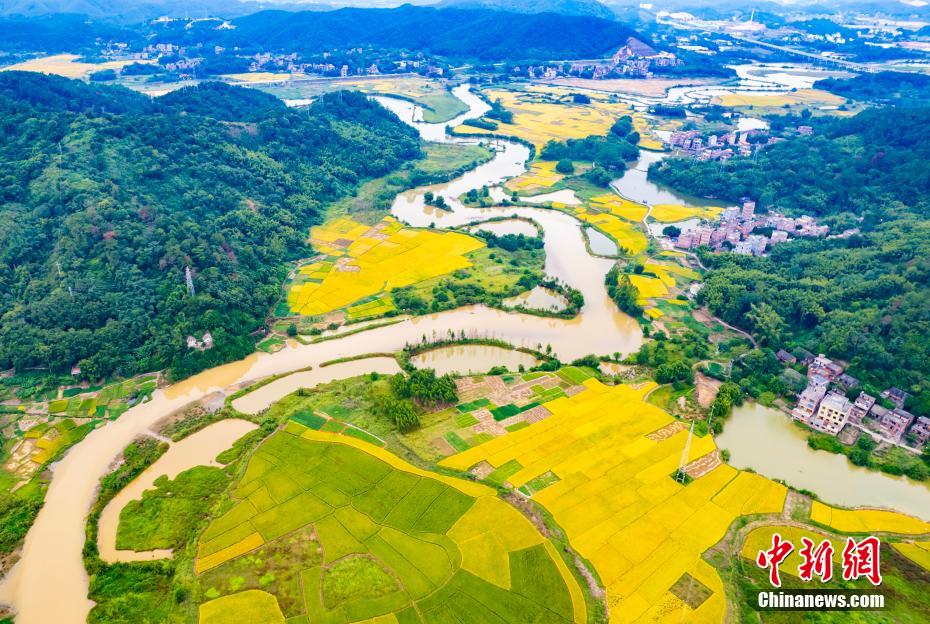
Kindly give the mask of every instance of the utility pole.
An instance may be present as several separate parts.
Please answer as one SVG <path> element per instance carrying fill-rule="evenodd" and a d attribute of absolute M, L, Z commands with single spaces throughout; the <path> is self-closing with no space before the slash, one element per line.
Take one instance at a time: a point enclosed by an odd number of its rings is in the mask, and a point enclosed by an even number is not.
<path fill-rule="evenodd" d="M 187 287 L 191 296 L 195 296 L 195 289 L 192 277 L 190 266 L 185 266 L 185 278 Z"/>
<path fill-rule="evenodd" d="M 685 445 L 683 449 L 679 467 L 675 477 L 675 480 L 683 484 L 684 483 L 686 474 L 684 470 L 690 449 L 695 421 L 692 420 L 691 426 L 689 430 L 688 437 Z"/>

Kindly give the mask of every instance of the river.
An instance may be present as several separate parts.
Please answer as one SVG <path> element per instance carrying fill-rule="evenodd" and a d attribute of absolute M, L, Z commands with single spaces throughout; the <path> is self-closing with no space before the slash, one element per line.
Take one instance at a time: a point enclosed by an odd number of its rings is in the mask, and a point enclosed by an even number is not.
<path fill-rule="evenodd" d="M 563 213 L 542 209 L 466 209 L 455 200 L 450 211 L 432 215 L 423 205 L 424 188 L 399 195 L 392 211 L 412 225 L 461 224 L 513 213 L 535 220 L 544 229 L 547 271 L 583 292 L 586 302 L 578 317 L 570 320 L 545 318 L 475 306 L 407 320 L 399 323 L 313 344 L 288 346 L 274 354 L 256 353 L 240 361 L 220 366 L 154 393 L 151 400 L 127 410 L 120 418 L 93 431 L 54 465 L 44 505 L 25 539 L 21 558 L 0 586 L 0 600 L 16 607 L 18 624 L 76 624 L 84 622 L 93 603 L 87 598 L 88 578 L 81 558 L 86 517 L 96 495 L 98 482 L 129 443 L 163 417 L 216 391 L 230 393 L 245 382 L 310 368 L 313 378 L 271 383 L 263 388 L 251 407 L 272 402 L 292 391 L 295 384 L 323 383 L 368 371 L 361 360 L 320 367 L 328 361 L 367 354 L 394 352 L 425 337 L 445 337 L 450 331 L 476 337 L 498 338 L 514 344 L 537 348 L 551 345 L 553 352 L 566 361 L 591 353 L 633 353 L 643 341 L 637 322 L 618 311 L 604 292 L 603 279 L 612 262 L 588 255 L 579 223 Z M 498 150 L 495 158 L 447 184 L 432 186 L 449 199 L 475 187 L 492 186 L 523 171 L 530 153 L 525 146 L 507 141 L 494 141 Z M 426 139 L 464 141 L 445 137 L 446 126 L 483 113 L 488 106 L 462 86 L 454 92 L 471 107 L 468 113 L 446 124 L 412 123 Z M 408 105 L 406 120 L 416 119 L 415 107 Z M 388 106 L 405 112 L 395 99 Z M 370 364 L 382 367 L 390 366 L 382 361 Z"/>
<path fill-rule="evenodd" d="M 889 508 L 930 520 L 930 488 L 923 484 L 852 465 L 845 456 L 811 449 L 806 443 L 807 433 L 793 424 L 788 416 L 781 411 L 754 403 L 748 403 L 735 408 L 722 433 L 716 439 L 718 447 L 731 451 L 730 464 L 738 468 L 751 468 L 766 477 L 783 480 L 791 486 L 816 493 L 824 502 L 847 507 L 863 506 Z"/>
<path fill-rule="evenodd" d="M 156 480 L 162 475 L 172 480 L 180 473 L 196 466 L 221 466 L 215 458 L 245 434 L 256 429 L 257 425 L 248 421 L 239 419 L 227 419 L 212 424 L 171 445 L 164 454 L 114 497 L 102 511 L 98 525 L 98 551 L 102 560 L 108 562 L 126 562 L 159 559 L 171 556 L 171 550 L 157 550 L 141 552 L 116 549 L 117 531 L 120 514 L 128 502 L 141 499 L 144 491 L 152 488 Z"/>

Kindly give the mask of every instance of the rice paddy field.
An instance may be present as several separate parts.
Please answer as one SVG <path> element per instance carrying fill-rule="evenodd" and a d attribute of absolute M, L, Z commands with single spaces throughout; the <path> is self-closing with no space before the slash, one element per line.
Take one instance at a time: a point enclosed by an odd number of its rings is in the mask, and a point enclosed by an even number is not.
<path fill-rule="evenodd" d="M 678 222 L 693 218 L 698 218 L 708 220 L 714 220 L 722 213 L 723 209 L 718 207 L 709 206 L 705 207 L 696 207 L 672 204 L 658 204 L 652 206 L 649 217 L 660 222 L 671 223 Z"/>
<path fill-rule="evenodd" d="M 669 299 L 677 289 L 683 287 L 693 281 L 700 279 L 700 275 L 696 271 L 673 262 L 663 262 L 655 260 L 648 260 L 643 264 L 644 268 L 642 274 L 633 274 L 629 276 L 632 283 L 639 291 L 640 296 L 639 301 L 640 305 L 646 305 L 651 300 Z M 652 307 L 659 312 L 654 318 L 662 315 L 661 310 Z"/>
<path fill-rule="evenodd" d="M 914 535 L 918 535 L 930 533 L 930 524 L 915 518 L 894 511 L 865 509 L 849 510 L 832 507 L 815 500 L 811 512 L 811 520 L 819 524 L 844 533 L 862 534 L 881 533 L 890 533 Z"/>
<path fill-rule="evenodd" d="M 555 171 L 556 161 L 534 161 L 528 168 L 526 172 L 508 181 L 505 186 L 512 191 L 520 193 L 531 193 L 548 189 L 563 179 L 564 175 Z"/>
<path fill-rule="evenodd" d="M 641 135 L 640 146 L 649 149 L 662 149 L 662 144 L 652 133 L 647 120 L 625 103 L 610 95 L 587 93 L 591 100 L 589 104 L 574 103 L 571 98 L 572 90 L 564 87 L 552 87 L 532 84 L 500 88 L 486 88 L 481 91 L 491 101 L 500 100 L 504 107 L 514 114 L 512 124 L 500 124 L 500 128 L 492 132 L 517 137 L 533 144 L 538 149 L 551 140 L 561 140 L 606 134 L 615 121 L 623 115 L 633 115 L 635 128 Z M 457 134 L 486 134 L 490 132 L 471 126 L 459 125 L 453 130 Z"/>
<path fill-rule="evenodd" d="M 368 621 L 404 624 L 418 622 L 586 622 L 587 608 L 581 587 L 555 548 L 524 516 L 498 498 L 495 491 L 483 485 L 420 470 L 384 450 L 361 440 L 309 428 L 291 420 L 286 427 L 263 442 L 252 456 L 225 512 L 214 519 L 200 538 L 195 566 L 203 601 L 200 607 L 200 624 L 235 622 L 342 623 Z"/>
<path fill-rule="evenodd" d="M 290 284 L 287 294 L 288 305 L 293 313 L 308 316 L 321 315 L 347 307 L 350 320 L 379 316 L 395 308 L 388 293 L 391 289 L 411 285 L 472 266 L 466 255 L 486 246 L 480 239 L 457 232 L 438 232 L 406 227 L 392 217 L 386 217 L 376 225 L 370 227 L 343 216 L 311 229 L 311 245 L 322 255 L 322 259 L 300 267 L 296 279 Z"/>
<path fill-rule="evenodd" d="M 923 541 L 921 542 L 898 542 L 891 545 L 897 552 L 930 573 L 930 542 Z"/>
<path fill-rule="evenodd" d="M 843 98 L 823 90 L 813 89 L 798 89 L 798 90 L 779 95 L 757 94 L 740 94 L 732 93 L 723 95 L 714 99 L 714 103 L 731 108 L 745 107 L 752 108 L 770 108 L 800 106 L 839 106 L 847 101 Z"/>
<path fill-rule="evenodd" d="M 135 60 L 113 61 L 101 63 L 87 63 L 78 61 L 79 56 L 72 54 L 59 54 L 26 61 L 0 69 L 0 71 L 29 71 L 63 76 L 69 78 L 83 78 L 93 72 L 108 69 L 118 70 L 126 65 L 139 62 Z"/>
<path fill-rule="evenodd" d="M 715 569 L 701 555 L 721 539 L 732 522 L 742 515 L 781 513 L 787 488 L 755 474 L 738 471 L 720 462 L 712 437 L 694 437 L 685 456 L 686 485 L 675 478 L 689 436 L 683 425 L 642 398 L 654 385 L 607 387 L 595 379 L 586 379 L 583 392 L 543 403 L 553 416 L 444 460 L 439 465 L 456 470 L 467 470 L 484 462 L 496 471 L 508 465 L 507 480 L 549 511 L 566 533 L 573 548 L 592 565 L 605 589 L 612 622 L 722 622 L 726 608 L 723 582 Z"/>
<path fill-rule="evenodd" d="M 403 446 L 422 460 L 432 462 L 479 445 L 487 441 L 527 427 L 552 415 L 543 404 L 554 399 L 582 390 L 581 382 L 594 376 L 594 371 L 580 367 L 565 367 L 557 372 L 506 373 L 498 376 L 475 376 L 461 378 L 456 382 L 460 401 L 456 406 L 422 416 L 422 427 L 403 436 L 400 441 Z M 509 476 L 507 467 L 486 476 L 491 482 L 500 486 Z"/>
<path fill-rule="evenodd" d="M 413 76 L 389 77 L 380 75 L 379 77 L 363 78 L 304 79 L 259 86 L 263 90 L 284 99 L 302 100 L 314 98 L 324 93 L 343 89 L 356 90 L 375 95 L 397 96 L 414 101 L 424 108 L 423 119 L 429 123 L 439 123 L 447 121 L 467 111 L 467 106 L 450 92 L 446 85 L 440 81 Z M 240 79 L 248 80 L 256 74 L 243 74 Z"/>

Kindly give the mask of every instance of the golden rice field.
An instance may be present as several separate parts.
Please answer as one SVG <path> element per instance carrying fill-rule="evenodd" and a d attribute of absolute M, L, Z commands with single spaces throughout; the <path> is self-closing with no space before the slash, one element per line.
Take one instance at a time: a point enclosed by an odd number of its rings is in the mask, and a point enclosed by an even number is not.
<path fill-rule="evenodd" d="M 629 255 L 636 255 L 645 251 L 648 246 L 648 239 L 639 226 L 610 213 L 602 212 L 583 207 L 567 207 L 573 215 L 579 219 L 596 227 L 614 240 L 620 248 L 625 250 Z"/>
<path fill-rule="evenodd" d="M 646 300 L 662 298 L 666 297 L 669 293 L 669 288 L 660 278 L 634 274 L 629 276 L 631 282 L 638 290 L 640 295 L 638 302 L 642 305 Z"/>
<path fill-rule="evenodd" d="M 827 539 L 831 543 L 834 553 L 842 553 L 846 543 L 845 539 L 831 538 L 814 530 L 784 525 L 762 526 L 753 530 L 747 535 L 741 550 L 741 556 L 754 562 L 760 551 L 770 549 L 772 545 L 772 537 L 775 532 L 779 533 L 781 537 L 794 545 L 794 549 L 779 566 L 779 571 L 799 577 L 798 567 L 803 561 L 799 553 L 802 546 L 802 538 L 805 537 L 811 540 L 816 545 Z"/>
<path fill-rule="evenodd" d="M 522 193 L 532 192 L 535 189 L 542 189 L 549 188 L 564 178 L 564 175 L 555 171 L 556 161 L 537 161 L 532 163 L 528 169 L 522 174 L 509 180 L 505 185 L 508 189 Z"/>
<path fill-rule="evenodd" d="M 907 542 L 891 543 L 893 549 L 908 559 L 924 569 L 930 572 L 930 542 Z"/>
<path fill-rule="evenodd" d="M 779 95 L 753 94 L 727 94 L 714 98 L 714 103 L 727 107 L 779 107 L 797 105 L 822 105 L 837 106 L 845 103 L 845 99 L 829 92 L 816 89 L 799 89 L 799 90 Z"/>
<path fill-rule="evenodd" d="M 112 61 L 101 63 L 90 63 L 78 62 L 79 55 L 69 54 L 59 54 L 26 61 L 0 69 L 0 71 L 29 71 L 63 76 L 69 78 L 81 78 L 93 72 L 108 69 L 118 70 L 126 65 L 138 62 L 147 62 L 134 60 Z"/>
<path fill-rule="evenodd" d="M 814 500 L 811 511 L 811 520 L 817 523 L 844 533 L 869 533 L 884 532 L 911 535 L 920 535 L 930 533 L 930 524 L 921 520 L 893 511 L 867 509 L 846 510 L 830 506 Z"/>
<path fill-rule="evenodd" d="M 252 622 L 264 624 L 284 624 L 285 620 L 277 601 L 272 594 L 259 590 L 249 590 L 221 597 L 202 604 L 199 609 L 199 624 L 238 624 L 242 622 Z"/>
<path fill-rule="evenodd" d="M 589 378 L 582 393 L 544 403 L 553 416 L 443 460 L 439 465 L 464 471 L 485 460 L 496 469 L 512 461 L 521 467 L 507 479 L 516 487 L 529 486 L 534 500 L 545 507 L 562 527 L 573 547 L 593 565 L 606 589 L 612 622 L 722 622 L 727 608 L 721 577 L 700 555 L 723 537 L 728 527 L 740 515 L 782 512 L 787 488 L 762 477 L 720 464 L 685 486 L 673 479 L 689 434 L 664 411 L 645 402 L 643 396 L 656 385 L 609 387 Z M 692 608 L 669 590 L 686 573 L 712 591 L 706 600 Z M 693 438 L 686 461 L 692 462 L 717 451 L 712 437 Z M 545 480 L 540 490 L 533 486 Z"/>
<path fill-rule="evenodd" d="M 504 124 L 495 132 L 521 138 L 540 148 L 552 139 L 560 141 L 572 138 L 582 138 L 592 135 L 605 135 L 616 119 L 624 115 L 632 115 L 637 130 L 641 135 L 640 145 L 652 149 L 661 149 L 662 145 L 651 133 L 647 121 L 623 102 L 613 101 L 607 95 L 590 93 L 591 104 L 577 104 L 570 101 L 571 90 L 566 88 L 530 85 L 519 89 L 496 88 L 484 89 L 484 93 L 491 101 L 500 99 L 505 108 L 514 113 L 513 124 Z M 457 134 L 474 134 L 480 129 L 469 126 L 459 126 L 454 129 Z"/>
<path fill-rule="evenodd" d="M 593 197 L 589 200 L 594 206 L 600 208 L 627 220 L 636 222 L 644 220 L 649 208 L 643 204 L 638 203 L 615 194 L 611 193 Z"/>
<path fill-rule="evenodd" d="M 649 216 L 653 219 L 660 222 L 677 222 L 692 218 L 698 218 L 708 220 L 714 220 L 723 212 L 722 208 L 712 206 L 700 207 L 691 207 L 683 205 L 671 204 L 659 204 L 653 205 Z"/>
<path fill-rule="evenodd" d="M 315 250 L 326 255 L 326 259 L 301 267 L 287 294 L 288 305 L 295 314 L 318 315 L 341 309 L 371 297 L 379 297 L 349 308 L 350 317 L 363 318 L 393 309 L 393 303 L 384 294 L 395 288 L 413 284 L 472 266 L 466 255 L 486 245 L 478 239 L 458 232 L 440 232 L 406 227 L 392 217 L 386 217 L 374 226 L 365 225 L 348 218 L 339 218 L 311 229 L 311 242 Z"/>

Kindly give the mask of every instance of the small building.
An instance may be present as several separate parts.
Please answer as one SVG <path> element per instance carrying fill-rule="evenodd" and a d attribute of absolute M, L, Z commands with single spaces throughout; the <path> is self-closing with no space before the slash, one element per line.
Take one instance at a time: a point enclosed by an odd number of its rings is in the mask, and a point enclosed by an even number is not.
<path fill-rule="evenodd" d="M 872 410 L 876 399 L 864 392 L 860 392 L 859 396 L 855 400 L 850 411 L 849 418 L 849 422 L 857 424 L 861 424 L 863 420 Z"/>
<path fill-rule="evenodd" d="M 780 349 L 776 354 L 777 359 L 783 363 L 790 364 L 794 364 L 797 362 L 797 358 L 792 354 L 784 349 Z"/>
<path fill-rule="evenodd" d="M 846 425 L 852 405 L 846 397 L 839 393 L 831 392 L 824 397 L 821 401 L 814 417 L 810 419 L 809 423 L 812 428 L 835 436 Z"/>
<path fill-rule="evenodd" d="M 797 405 L 792 411 L 792 416 L 797 419 L 803 422 L 808 423 L 816 412 L 819 406 L 820 402 L 826 394 L 826 385 L 809 385 L 799 394 Z"/>
<path fill-rule="evenodd" d="M 841 373 L 836 379 L 836 383 L 838 384 L 846 390 L 850 390 L 858 387 L 860 383 L 858 379 L 852 376 L 845 373 Z"/>
<path fill-rule="evenodd" d="M 819 354 L 810 364 L 808 370 L 808 378 L 816 375 L 820 376 L 831 382 L 836 379 L 839 375 L 843 373 L 843 367 L 837 364 L 823 354 Z"/>
<path fill-rule="evenodd" d="M 916 418 L 914 423 L 908 433 L 916 440 L 918 446 L 921 447 L 925 445 L 930 439 L 930 418 L 921 416 Z"/>
<path fill-rule="evenodd" d="M 900 408 L 895 409 L 887 412 L 879 421 L 879 431 L 886 437 L 895 442 L 900 442 L 904 434 L 914 419 L 914 415 Z"/>
<path fill-rule="evenodd" d="M 815 360 L 815 355 L 811 352 L 805 349 L 800 349 L 795 351 L 798 354 L 800 363 L 804 366 L 808 366 Z"/>
<path fill-rule="evenodd" d="M 897 408 L 903 409 L 906 400 L 911 397 L 908 393 L 896 387 L 888 388 L 880 394 L 880 397 L 890 400 Z"/>

